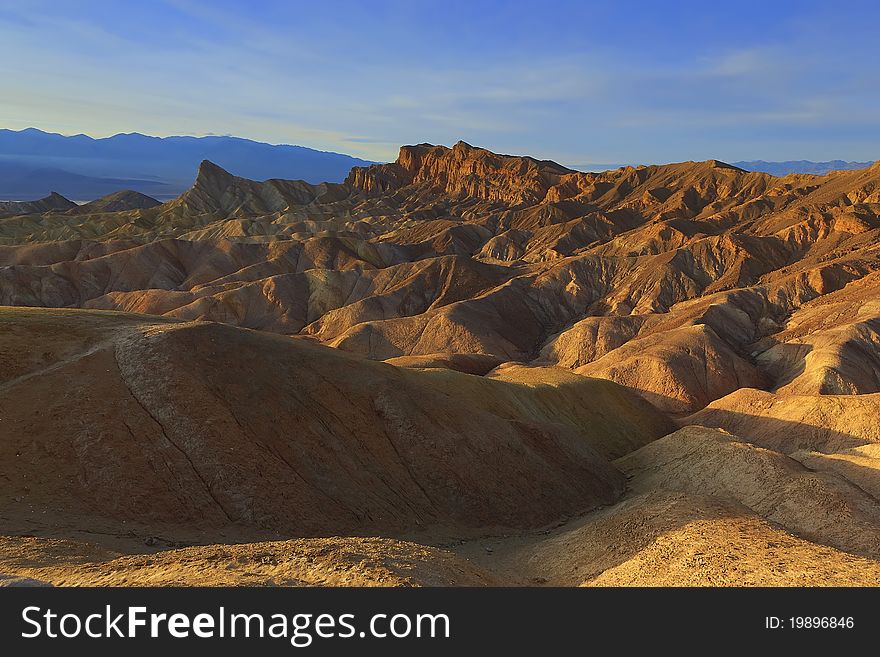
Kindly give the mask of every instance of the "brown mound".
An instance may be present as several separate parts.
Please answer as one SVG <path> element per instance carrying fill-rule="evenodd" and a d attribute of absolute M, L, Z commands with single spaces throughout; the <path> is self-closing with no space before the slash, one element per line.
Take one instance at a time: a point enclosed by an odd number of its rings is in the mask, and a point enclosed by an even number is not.
<path fill-rule="evenodd" d="M 39 522 L 45 509 L 66 517 L 65 526 L 85 517 L 105 526 L 125 521 L 151 533 L 189 526 L 208 532 L 230 525 L 297 536 L 400 530 L 430 525 L 532 527 L 618 499 L 624 479 L 600 454 L 619 455 L 659 436 L 664 422 L 655 411 L 615 385 L 578 378 L 578 386 L 536 388 L 440 370 L 415 371 L 367 361 L 305 342 L 213 324 L 160 322 L 104 313 L 7 309 L 0 316 L 3 322 L 25 328 L 21 333 L 0 333 L 0 343 L 12 340 L 4 355 L 41 353 L 56 347 L 60 331 L 70 331 L 68 352 L 48 363 L 28 361 L 0 390 L 0 414 L 7 429 L 1 446 L 3 462 L 17 464 L 4 480 L 3 513 L 14 514 L 22 527 Z M 76 353 L 77 341 L 85 340 L 86 349 Z"/>
<path fill-rule="evenodd" d="M 131 190 L 123 190 L 105 196 L 74 208 L 69 212 L 80 214 L 89 214 L 153 208 L 162 204 L 160 201 L 141 193 Z"/>
<path fill-rule="evenodd" d="M 33 201 L 0 201 L 0 216 L 13 215 L 20 215 L 72 209 L 77 207 L 76 203 L 67 199 L 56 192 L 52 192 L 48 197 Z"/>
<path fill-rule="evenodd" d="M 657 333 L 641 339 L 634 339 L 603 357 L 575 370 L 579 374 L 609 379 L 638 391 L 658 408 L 674 413 L 693 411 L 741 387 L 760 387 L 765 381 L 761 373 L 749 363 L 740 357 L 708 326 L 697 325 L 672 331 Z"/>

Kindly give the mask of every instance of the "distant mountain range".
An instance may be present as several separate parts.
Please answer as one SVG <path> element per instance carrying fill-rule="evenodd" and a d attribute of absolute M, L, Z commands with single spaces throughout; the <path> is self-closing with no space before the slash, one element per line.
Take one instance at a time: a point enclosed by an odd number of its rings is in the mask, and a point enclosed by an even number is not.
<path fill-rule="evenodd" d="M 54 191 L 69 199 L 81 202 L 106 196 L 121 190 L 132 190 L 163 201 L 177 197 L 191 186 L 201 161 L 210 160 L 236 176 L 257 181 L 271 179 L 302 180 L 312 184 L 323 182 L 342 182 L 353 167 L 373 163 L 343 154 L 320 151 L 294 145 L 274 145 L 231 136 L 177 136 L 161 138 L 132 133 L 97 139 L 84 135 L 67 136 L 29 128 L 19 131 L 0 129 L 0 200 L 27 201 L 46 198 Z M 869 167 L 873 162 L 849 162 L 838 160 L 824 162 L 800 161 L 771 162 L 757 160 L 732 162 L 734 166 L 750 171 L 759 171 L 781 176 L 792 173 L 824 174 L 834 170 L 849 170 Z M 595 171 L 618 168 L 619 164 L 583 164 L 572 168 Z"/>
<path fill-rule="evenodd" d="M 775 161 L 753 160 L 729 162 L 730 164 L 746 171 L 762 172 L 777 176 L 784 176 L 792 173 L 824 175 L 832 171 L 845 170 L 855 170 L 871 167 L 875 162 L 861 162 L 837 160 L 817 162 L 807 160 L 785 161 Z M 571 165 L 572 169 L 584 172 L 596 172 L 615 169 L 628 165 L 607 163 L 602 164 L 596 163 L 586 163 L 582 164 Z"/>
<path fill-rule="evenodd" d="M 353 166 L 367 166 L 370 162 L 342 154 L 320 151 L 293 145 L 273 145 L 235 137 L 221 136 L 196 137 L 180 136 L 161 138 L 132 133 L 97 139 L 84 135 L 66 136 L 30 128 L 20 131 L 0 129 L 0 200 L 28 200 L 46 197 L 53 191 L 73 200 L 89 200 L 123 189 L 129 189 L 163 200 L 176 197 L 191 186 L 200 162 L 208 158 L 236 175 L 257 180 L 279 178 L 311 182 L 341 182 Z"/>
<path fill-rule="evenodd" d="M 843 170 L 854 170 L 872 167 L 873 162 L 850 162 L 839 160 L 816 162 L 806 160 L 771 162 L 760 160 L 746 161 L 732 162 L 731 164 L 745 170 L 763 172 L 778 176 L 782 176 L 794 173 L 823 175 L 832 171 Z"/>

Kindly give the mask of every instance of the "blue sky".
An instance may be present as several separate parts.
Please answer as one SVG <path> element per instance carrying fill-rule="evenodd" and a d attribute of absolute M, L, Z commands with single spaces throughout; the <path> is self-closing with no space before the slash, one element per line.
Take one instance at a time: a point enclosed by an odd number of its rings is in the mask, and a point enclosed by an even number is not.
<path fill-rule="evenodd" d="M 128 2 L 0 0 L 0 127 L 18 129 L 30 126 L 63 133 L 101 136 L 134 131 L 163 136 L 174 134 L 232 134 L 275 143 L 292 143 L 379 160 L 393 159 L 400 144 L 426 142 L 451 144 L 460 139 L 501 152 L 524 153 L 569 164 L 670 162 L 694 159 L 823 159 L 874 160 L 880 158 L 880 59 L 876 42 L 880 11 L 876 2 L 741 0 L 735 3 L 672 1 L 440 2 L 258 2 L 181 0 Z"/>

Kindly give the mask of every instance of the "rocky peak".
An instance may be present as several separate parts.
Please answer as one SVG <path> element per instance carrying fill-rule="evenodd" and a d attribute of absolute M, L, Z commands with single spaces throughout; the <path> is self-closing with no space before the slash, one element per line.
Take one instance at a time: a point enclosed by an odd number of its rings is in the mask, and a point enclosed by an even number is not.
<path fill-rule="evenodd" d="M 471 197 L 513 205 L 539 202 L 545 198 L 549 189 L 561 182 L 563 178 L 576 173 L 554 162 L 536 160 L 529 157 L 502 155 L 459 141 L 452 147 L 424 144 L 402 147 L 395 163 L 353 168 L 346 182 L 351 186 L 368 193 L 379 193 L 415 184 L 429 186 L 436 191 L 458 198 Z"/>
<path fill-rule="evenodd" d="M 214 186 L 218 184 L 227 185 L 231 183 L 235 177 L 230 173 L 218 165 L 208 160 L 204 160 L 200 163 L 194 186 L 199 187 Z"/>
<path fill-rule="evenodd" d="M 57 192 L 53 191 L 49 195 L 42 200 L 42 202 L 49 204 L 53 203 L 63 207 L 69 205 L 74 202 L 69 200 L 65 197 Z"/>
<path fill-rule="evenodd" d="M 723 169 L 728 169 L 734 171 L 744 173 L 748 172 L 745 170 L 725 162 L 715 159 L 711 159 L 705 162 L 710 168 Z"/>
<path fill-rule="evenodd" d="M 284 211 L 292 206 L 307 204 L 318 198 L 339 198 L 350 191 L 340 185 L 328 184 L 312 185 L 303 181 L 274 179 L 260 182 L 238 177 L 209 160 L 203 160 L 200 165 L 196 179 L 192 187 L 170 204 L 190 214 L 210 214 L 230 216 L 258 216 Z"/>

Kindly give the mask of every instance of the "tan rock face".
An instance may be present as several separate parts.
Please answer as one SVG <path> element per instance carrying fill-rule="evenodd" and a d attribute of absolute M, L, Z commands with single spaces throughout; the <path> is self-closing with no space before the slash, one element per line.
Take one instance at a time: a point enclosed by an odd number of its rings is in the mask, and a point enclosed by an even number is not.
<path fill-rule="evenodd" d="M 355 188 L 371 193 L 384 192 L 411 185 L 425 185 L 436 191 L 454 198 L 471 198 L 500 202 L 509 206 L 538 203 L 546 198 L 550 189 L 563 181 L 574 172 L 551 162 L 543 162 L 528 158 L 498 155 L 486 150 L 472 147 L 464 142 L 459 142 L 450 149 L 440 146 L 423 145 L 402 147 L 396 163 L 353 169 L 346 182 Z"/>
<path fill-rule="evenodd" d="M 223 544 L 222 531 L 241 541 L 437 531 L 458 541 L 502 527 L 521 530 L 587 514 L 549 539 L 498 541 L 498 562 L 460 576 L 467 582 L 529 583 L 533 559 L 556 563 L 546 582 L 567 584 L 672 583 L 657 564 L 662 562 L 685 583 L 738 583 L 714 548 L 708 552 L 705 577 L 686 568 L 698 555 L 679 544 L 716 531 L 737 555 L 756 541 L 785 543 L 792 554 L 820 556 L 834 568 L 778 574 L 793 563 L 764 548 L 753 552 L 738 581 L 749 583 L 851 583 L 880 581 L 876 564 L 877 422 L 880 387 L 880 168 L 777 178 L 711 160 L 583 173 L 533 158 L 501 155 L 460 142 L 453 146 L 405 145 L 395 163 L 353 169 L 344 184 L 244 180 L 204 161 L 192 189 L 165 205 L 127 191 L 74 208 L 60 198 L 0 207 L 0 306 L 0 413 L 8 500 L 3 511 L 24 529 L 46 510 L 45 532 L 58 529 L 62 513 L 101 532 L 139 521 L 195 543 Z M 415 562 L 443 563 L 461 574 L 453 554 L 429 551 Z M 674 430 L 677 424 L 724 429 L 737 438 L 693 428 L 653 442 Z M 161 581 L 132 561 L 137 581 Z M 645 532 L 618 542 L 635 525 Z"/>

